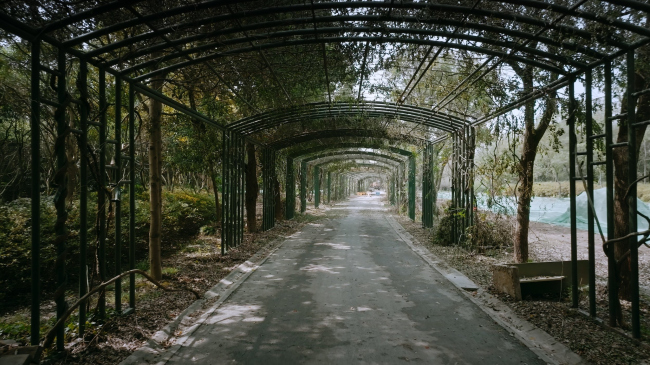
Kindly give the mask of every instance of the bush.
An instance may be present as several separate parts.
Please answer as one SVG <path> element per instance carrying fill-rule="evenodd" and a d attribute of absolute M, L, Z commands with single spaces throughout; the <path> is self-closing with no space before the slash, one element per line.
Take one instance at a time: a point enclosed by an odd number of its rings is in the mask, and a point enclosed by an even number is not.
<path fill-rule="evenodd" d="M 449 202 L 445 204 L 447 205 L 440 207 L 439 212 L 440 212 L 436 219 L 434 223 L 433 243 L 446 246 L 452 244 L 454 240 L 453 237 L 453 224 L 455 217 L 457 217 L 458 213 L 455 213 L 450 210 Z"/>
<path fill-rule="evenodd" d="M 514 225 L 513 218 L 508 216 L 481 211 L 475 213 L 474 220 L 474 225 L 467 228 L 465 239 L 465 245 L 480 252 L 484 252 L 490 249 L 499 249 L 505 247 L 509 247 L 513 246 L 513 231 Z"/>
<path fill-rule="evenodd" d="M 30 291 L 31 279 L 31 199 L 21 198 L 0 206 L 0 285 L 0 301 L 3 307 L 19 304 Z M 163 195 L 163 249 L 171 247 L 170 243 L 182 242 L 198 234 L 201 227 L 214 223 L 216 216 L 213 197 L 206 194 L 196 194 L 179 191 L 173 193 L 165 191 Z M 50 293 L 55 287 L 55 267 L 56 253 L 54 227 L 56 215 L 52 197 L 42 197 L 41 202 L 41 289 Z M 71 289 L 77 288 L 79 265 L 79 212 L 78 201 L 74 201 L 68 208 L 68 220 L 66 225 L 68 229 L 66 268 L 67 281 Z M 139 190 L 136 194 L 135 226 L 136 230 L 136 261 L 146 260 L 148 251 L 149 203 L 148 192 Z M 88 265 L 93 268 L 96 240 L 95 223 L 97 194 L 93 191 L 88 198 Z M 128 194 L 123 194 L 122 199 L 122 267 L 127 269 L 128 261 L 129 209 Z M 106 243 L 106 252 L 108 276 L 112 276 L 115 259 L 114 254 L 115 226 L 114 221 L 109 219 Z"/>
<path fill-rule="evenodd" d="M 481 252 L 491 249 L 513 246 L 513 231 L 514 223 L 513 218 L 505 215 L 481 211 L 476 211 L 474 215 L 474 220 L 473 225 L 467 228 L 464 235 L 461 238 L 461 243 L 471 249 L 477 250 Z M 463 219 L 465 211 L 452 211 L 448 204 L 440 209 L 441 213 L 434 224 L 433 243 L 440 245 L 450 245 L 454 242 L 453 231 L 453 225 L 454 219 Z"/>

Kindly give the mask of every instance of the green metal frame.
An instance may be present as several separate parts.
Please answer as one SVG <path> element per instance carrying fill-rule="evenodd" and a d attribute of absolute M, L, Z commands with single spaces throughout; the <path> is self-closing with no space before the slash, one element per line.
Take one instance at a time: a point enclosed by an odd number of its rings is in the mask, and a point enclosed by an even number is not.
<path fill-rule="evenodd" d="M 98 251 L 100 280 L 107 280 L 106 253 L 106 210 L 108 201 L 113 198 L 118 218 L 121 211 L 120 185 L 128 185 L 131 216 L 135 210 L 134 189 L 134 96 L 137 91 L 224 132 L 223 176 L 224 208 L 222 250 L 238 245 L 243 240 L 244 142 L 256 142 L 247 135 L 297 120 L 335 118 L 332 109 L 345 110 L 347 103 L 329 103 L 262 113 L 227 127 L 140 83 L 153 76 L 223 57 L 295 45 L 364 42 L 367 50 L 371 44 L 395 43 L 467 50 L 491 56 L 471 76 L 464 80 L 431 111 L 402 104 L 384 104 L 369 102 L 353 104 L 348 115 L 360 115 L 367 118 L 391 118 L 439 129 L 453 138 L 452 208 L 466 213 L 453 222 L 457 241 L 472 222 L 474 202 L 472 157 L 474 133 L 472 126 L 484 123 L 541 97 L 550 90 L 568 87 L 571 98 L 568 123 L 570 130 L 570 170 L 572 183 L 583 177 L 576 174 L 576 164 L 581 155 L 587 159 L 588 192 L 593 192 L 593 166 L 604 164 L 607 168 L 607 206 L 613 211 L 613 176 L 612 149 L 627 148 L 629 165 L 636 166 L 636 128 L 650 124 L 646 121 L 638 121 L 635 112 L 637 98 L 648 90 L 634 90 L 635 50 L 650 43 L 650 30 L 622 19 L 612 19 L 580 9 L 582 1 L 572 7 L 536 0 L 510 0 L 506 3 L 542 10 L 546 17 L 540 19 L 474 6 L 418 2 L 319 2 L 268 7 L 199 16 L 224 6 L 222 0 L 211 0 L 196 4 L 189 4 L 127 19 L 72 38 L 59 39 L 61 29 L 83 23 L 91 23 L 97 16 L 122 10 L 127 5 L 118 1 L 98 5 L 73 15 L 54 14 L 56 20 L 34 26 L 0 11 L 0 28 L 31 42 L 31 117 L 32 201 L 31 344 L 38 344 L 40 337 L 40 183 L 41 104 L 56 106 L 57 129 L 57 213 L 62 218 L 66 213 L 60 199 L 65 191 L 65 166 L 67 162 L 60 145 L 71 132 L 77 136 L 82 151 L 80 212 L 87 212 L 88 126 L 99 127 Z M 563 75 L 556 81 L 539 87 L 534 91 L 470 123 L 438 111 L 506 59 L 514 60 Z M 576 151 L 575 110 L 574 81 L 582 75 L 591 90 L 591 73 L 600 66 L 605 69 L 605 134 L 597 135 L 587 126 L 587 151 Z M 367 138 L 400 141 L 423 147 L 450 137 L 437 137 L 432 141 L 416 140 L 407 134 L 391 137 L 376 131 L 348 129 L 323 131 L 293 136 L 272 143 L 265 159 L 265 186 L 274 178 L 274 163 L 269 156 L 279 150 L 305 142 L 337 138 Z M 612 116 L 611 62 L 626 56 L 628 95 L 626 116 Z M 66 226 L 57 224 L 56 300 L 58 316 L 67 308 L 61 292 L 67 282 L 65 265 L 67 249 Z M 638 241 L 630 237 L 629 242 L 632 273 L 632 331 L 634 337 L 640 337 L 638 278 Z M 194 34 L 171 40 L 166 35 L 178 29 L 201 29 L 198 25 L 223 24 L 234 20 L 246 20 L 242 26 L 214 30 L 214 41 L 199 42 L 207 34 Z M 99 121 L 88 121 L 88 65 L 98 67 Z M 129 156 L 121 156 L 121 89 L 125 83 L 129 88 Z M 116 92 L 114 139 L 109 139 L 106 91 L 106 74 L 114 75 Z M 78 100 L 72 100 L 67 91 L 65 64 L 75 57 L 80 63 L 77 86 Z M 607 27 L 627 32 L 625 38 L 603 37 L 594 42 L 590 31 L 567 25 L 572 23 Z M 629 233 L 636 232 L 636 169 L 629 170 Z M 43 71 L 57 74 L 57 101 L 43 99 L 41 87 Z M 85 278 L 88 220 L 80 220 L 80 278 Z M 128 39 L 95 49 L 83 43 L 126 31 L 134 31 Z M 477 23 L 474 19 L 496 19 L 530 26 L 534 33 L 510 30 L 493 25 Z M 451 17 L 421 17 L 381 12 L 392 8 L 429 14 L 471 14 L 471 19 L 458 20 Z M 415 161 L 410 157 L 408 177 L 408 214 L 414 220 Z M 43 42 L 57 49 L 57 70 L 51 70 L 40 63 Z M 77 130 L 65 126 L 66 105 L 72 102 L 79 106 L 80 123 Z M 377 15 L 353 11 L 345 16 L 305 16 L 301 14 L 323 10 L 372 9 Z M 645 12 L 650 11 L 648 3 L 632 0 L 604 0 L 610 4 Z M 617 120 L 628 126 L 627 142 L 614 143 L 611 124 Z M 607 161 L 593 161 L 593 139 L 605 138 Z M 392 175 L 394 201 L 399 204 L 404 171 L 399 168 Z M 129 267 L 134 269 L 134 218 L 129 216 Z M 616 264 L 610 243 L 607 249 L 609 282 L 613 286 Z M 115 274 L 121 271 L 121 236 L 117 223 Z M 349 194 L 353 177 L 342 173 L 337 176 L 343 194 Z M 435 25 L 472 30 L 472 34 L 427 29 L 420 25 Z M 572 218 L 572 270 L 576 269 L 577 252 L 575 222 Z M 425 151 L 427 166 L 423 174 L 423 184 L 430 192 L 430 151 Z M 414 27 L 360 26 L 362 22 L 418 24 Z M 538 50 L 527 45 L 533 41 L 562 50 L 563 54 Z M 300 16 L 286 19 L 256 22 L 259 17 L 273 14 Z M 590 315 L 595 316 L 595 281 L 590 281 Z M 129 310 L 135 309 L 135 278 L 131 275 Z M 105 318 L 106 305 L 103 293 L 98 300 L 98 317 Z M 481 34 L 506 35 L 514 40 L 508 44 Z M 590 272 L 594 273 L 594 242 L 589 240 Z M 163 40 L 146 47 L 137 47 L 138 42 L 152 39 Z M 608 217 L 608 239 L 615 238 L 612 218 Z M 130 180 L 122 180 L 125 160 L 128 164 Z M 572 303 L 577 306 L 577 283 L 573 283 Z M 506 48 L 503 52 L 479 46 L 478 43 Z M 137 57 L 156 54 L 164 54 L 139 63 Z M 79 329 L 83 333 L 86 313 L 81 311 Z M 120 285 L 116 285 L 116 307 L 120 309 Z M 586 113 L 592 115 L 590 92 L 587 98 Z M 122 49 L 134 51 L 117 53 L 120 59 L 105 56 Z M 301 163 L 301 182 L 306 178 L 306 163 Z M 106 165 L 109 153 L 114 153 L 115 165 Z M 573 65 L 574 69 L 567 72 L 555 64 Z M 294 26 L 293 30 L 274 30 L 283 24 Z M 610 295 L 610 315 L 618 299 Z M 149 25 L 158 21 L 169 24 L 157 29 Z M 429 225 L 431 202 L 427 201 L 426 218 Z M 559 35 L 558 40 L 544 35 L 547 30 Z M 58 332 L 57 347 L 61 350 L 63 334 Z M 266 214 L 264 228 L 274 225 Z M 78 294 L 83 295 L 87 289 L 81 282 Z M 594 47 L 580 46 L 585 40 L 594 43 Z M 194 18 L 190 13 L 199 17 L 179 23 L 172 20 Z M 242 33 L 246 36 L 238 38 L 222 37 Z M 436 40 L 444 38 L 459 40 L 455 43 Z M 575 197 L 572 193 L 571 208 L 575 213 Z M 269 212 L 273 204 L 267 200 L 265 212 Z M 382 27 L 385 34 L 370 36 Z M 107 169 L 112 173 L 113 181 L 109 185 Z M 593 237 L 594 226 L 590 219 L 589 232 Z M 237 47 L 254 41 L 258 43 L 249 47 Z M 292 165 L 287 170 L 287 177 L 294 174 Z M 340 26 L 330 26 L 337 21 L 345 22 Z M 291 199 L 287 188 L 287 208 Z M 611 49 L 610 54 L 603 54 L 603 49 Z M 292 112 L 302 113 L 294 118 Z"/>

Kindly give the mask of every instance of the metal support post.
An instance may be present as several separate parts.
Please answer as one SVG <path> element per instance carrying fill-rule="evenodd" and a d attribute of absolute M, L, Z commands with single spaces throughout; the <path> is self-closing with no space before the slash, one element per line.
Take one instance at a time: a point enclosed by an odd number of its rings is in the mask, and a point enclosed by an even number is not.
<path fill-rule="evenodd" d="M 30 92 L 31 102 L 30 130 L 31 164 L 31 221 L 32 225 L 31 240 L 31 302 L 30 341 L 32 345 L 39 345 L 40 341 L 40 229 L 40 163 L 40 91 L 40 72 L 41 66 L 40 61 L 41 43 L 40 39 L 34 39 L 31 44 L 31 88 Z"/>
<path fill-rule="evenodd" d="M 579 299 L 577 255 L 577 242 L 576 219 L 576 191 L 575 187 L 576 179 L 576 149 L 577 143 L 575 131 L 575 117 L 576 103 L 574 94 L 575 80 L 571 79 L 569 82 L 569 105 L 568 110 L 569 114 L 568 118 L 569 134 L 569 151 L 570 189 L 570 213 L 571 235 L 571 247 L 572 293 L 572 307 L 577 308 L 579 304 Z"/>
<path fill-rule="evenodd" d="M 221 254 L 224 255 L 227 251 L 227 247 L 230 237 L 230 231 L 231 219 L 230 214 L 232 203 L 231 201 L 232 195 L 230 191 L 230 178 L 231 166 L 229 146 L 230 146 L 230 136 L 228 131 L 224 131 L 222 135 L 222 220 L 221 243 Z"/>
<path fill-rule="evenodd" d="M 307 167 L 305 160 L 301 161 L 300 178 L 301 181 L 300 186 L 300 211 L 301 213 L 305 213 L 306 209 L 306 195 L 307 173 Z"/>
<path fill-rule="evenodd" d="M 628 152 L 628 180 L 629 184 L 627 196 L 629 223 L 629 233 L 637 232 L 637 182 L 636 131 L 634 125 L 636 121 L 636 97 L 634 96 L 635 88 L 635 50 L 630 50 L 627 54 L 627 118 L 628 144 L 627 148 Z M 632 324 L 632 334 L 634 338 L 641 338 L 640 325 L 639 287 L 638 268 L 638 236 L 629 237 L 630 263 L 630 277 Z"/>
<path fill-rule="evenodd" d="M 329 170 L 327 173 L 327 203 L 328 205 L 331 204 L 331 173 Z"/>
<path fill-rule="evenodd" d="M 129 270 L 135 269 L 135 242 L 136 238 L 135 225 L 136 208 L 135 199 L 135 184 L 136 180 L 135 157 L 135 90 L 133 85 L 129 85 L 129 160 L 129 174 L 130 178 L 129 189 Z M 130 274 L 129 283 L 129 305 L 131 310 L 135 310 L 135 297 L 136 287 L 135 274 Z"/>
<path fill-rule="evenodd" d="M 314 196 L 314 200 L 315 208 L 318 208 L 320 204 L 320 168 L 319 166 L 315 166 L 313 170 L 313 180 Z"/>
<path fill-rule="evenodd" d="M 286 182 L 285 180 L 286 187 L 285 214 L 286 219 L 293 219 L 295 212 L 295 173 L 293 159 L 287 156 L 286 175 Z"/>
<path fill-rule="evenodd" d="M 67 91 L 66 78 L 66 54 L 62 49 L 58 49 L 58 73 L 56 89 L 58 106 L 55 112 L 56 129 L 57 135 L 54 148 L 56 157 L 56 164 L 57 168 L 55 174 L 54 179 L 56 186 L 56 193 L 54 197 L 54 203 L 56 210 L 57 220 L 55 224 L 55 232 L 56 236 L 55 243 L 57 255 L 55 265 L 57 288 L 54 295 L 56 304 L 57 319 L 61 318 L 67 310 L 67 304 L 65 298 L 65 289 L 67 282 L 67 277 L 65 268 L 65 264 L 67 248 L 66 246 L 68 233 L 66 226 L 66 222 L 68 216 L 65 201 L 67 194 L 67 174 L 68 162 L 65 145 L 69 129 L 66 118 Z M 58 351 L 64 351 L 64 328 L 60 327 L 56 333 L 56 346 Z"/>
<path fill-rule="evenodd" d="M 79 234 L 79 298 L 83 297 L 88 291 L 87 243 L 88 221 L 88 188 L 87 179 L 88 157 L 88 122 L 88 117 L 89 111 L 87 79 L 88 73 L 87 64 L 85 60 L 80 60 L 77 82 L 77 88 L 80 94 L 79 115 L 79 127 L 81 134 L 79 139 L 80 161 L 79 171 L 80 177 L 79 219 L 80 223 Z M 87 316 L 86 309 L 86 302 L 82 302 L 79 307 L 78 330 L 78 335 L 83 340 L 85 332 L 85 325 Z"/>
<path fill-rule="evenodd" d="M 415 184 L 416 168 L 415 157 L 410 155 L 409 160 L 408 183 L 408 210 L 409 218 L 414 221 L 415 219 L 415 202 L 416 194 L 415 190 L 416 188 Z"/>
<path fill-rule="evenodd" d="M 605 122 L 606 138 L 605 142 L 606 150 L 606 174 L 607 212 L 613 212 L 607 215 L 607 234 L 608 240 L 615 239 L 614 201 L 614 185 L 613 146 L 613 129 L 611 120 L 612 114 L 612 82 L 611 61 L 607 60 L 604 66 L 605 96 Z M 617 280 L 617 265 L 615 257 L 614 245 L 610 245 L 607 249 L 608 263 L 608 276 L 609 326 L 616 327 L 616 314 L 619 303 L 617 293 L 612 289 L 618 285 Z"/>
<path fill-rule="evenodd" d="M 588 216 L 588 251 L 589 273 L 589 312 L 591 317 L 596 317 L 596 290 L 595 253 L 594 230 L 594 222 L 593 205 L 594 201 L 593 188 L 594 171 L 593 166 L 593 144 L 592 94 L 592 70 L 587 70 L 585 74 L 585 102 L 586 132 L 587 174 L 587 192 L 592 201 L 589 203 Z"/>
<path fill-rule="evenodd" d="M 98 218 L 99 222 L 98 237 L 98 261 L 100 281 L 104 282 L 107 280 L 106 265 L 106 250 L 105 246 L 106 236 L 106 176 L 106 129 L 107 125 L 106 114 L 107 105 L 106 98 L 106 74 L 103 69 L 99 69 L 99 99 L 100 115 L 99 140 L 100 146 L 99 167 L 98 208 Z M 98 310 L 100 319 L 105 319 L 106 311 L 106 302 L 105 293 L 101 293 L 98 299 Z"/>
<path fill-rule="evenodd" d="M 115 79 L 115 125 L 114 138 L 115 142 L 114 149 L 114 159 L 115 165 L 114 176 L 113 199 L 115 206 L 114 224 L 115 230 L 115 235 L 114 239 L 115 247 L 115 275 L 119 275 L 122 271 L 121 266 L 121 249 L 122 245 L 121 222 L 121 176 L 122 172 L 121 153 L 122 142 L 121 135 L 121 122 L 122 118 L 121 111 L 121 106 L 122 82 L 117 76 Z M 122 282 L 120 278 L 114 283 L 115 297 L 115 310 L 118 314 L 122 312 Z"/>

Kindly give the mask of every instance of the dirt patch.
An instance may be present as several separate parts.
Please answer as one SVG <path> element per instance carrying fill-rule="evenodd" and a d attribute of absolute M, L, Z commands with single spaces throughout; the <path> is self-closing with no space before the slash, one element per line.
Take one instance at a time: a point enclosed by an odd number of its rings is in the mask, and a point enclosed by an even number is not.
<path fill-rule="evenodd" d="M 451 266 L 462 272 L 477 284 L 511 307 L 521 318 L 527 320 L 547 332 L 589 362 L 596 364 L 636 364 L 647 363 L 650 358 L 650 343 L 646 342 L 646 346 L 639 346 L 633 341 L 620 334 L 606 330 L 590 319 L 570 308 L 570 301 L 566 297 L 535 298 L 517 302 L 508 296 L 496 292 L 492 287 L 491 264 L 512 262 L 512 251 L 510 247 L 487 254 L 482 254 L 457 246 L 432 245 L 431 230 L 423 229 L 420 222 L 414 222 L 401 215 L 398 220 L 407 231 L 434 254 Z M 531 257 L 536 261 L 570 260 L 570 229 L 539 223 L 531 224 L 530 249 Z M 597 293 L 598 316 L 607 320 L 607 295 L 604 277 L 600 277 Z M 650 301 L 646 297 L 641 306 L 643 336 L 650 337 Z M 587 232 L 579 231 L 579 249 L 581 257 L 587 257 Z M 604 275 L 606 264 L 597 253 L 597 275 Z M 587 310 L 588 306 L 587 292 L 581 291 L 580 308 Z M 644 275 L 647 275 L 648 255 L 644 252 Z M 624 302 L 623 307 L 629 319 L 629 303 Z"/>

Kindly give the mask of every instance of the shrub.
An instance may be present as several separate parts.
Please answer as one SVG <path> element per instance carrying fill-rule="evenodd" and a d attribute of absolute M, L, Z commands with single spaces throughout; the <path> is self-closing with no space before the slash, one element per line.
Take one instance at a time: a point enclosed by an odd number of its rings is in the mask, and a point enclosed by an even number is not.
<path fill-rule="evenodd" d="M 433 243 L 441 245 L 451 245 L 453 242 L 453 224 L 454 220 L 458 213 L 451 212 L 449 203 L 445 203 L 447 204 L 439 208 L 439 214 L 436 218 L 434 222 L 433 235 Z"/>
<path fill-rule="evenodd" d="M 30 291 L 31 279 L 31 199 L 21 198 L 0 206 L 0 287 L 0 301 L 3 307 L 20 303 Z M 196 194 L 179 191 L 173 193 L 165 191 L 163 195 L 163 248 L 170 248 L 169 242 L 184 241 L 199 233 L 200 227 L 214 223 L 216 216 L 213 197 L 206 194 Z M 55 287 L 54 275 L 56 254 L 54 226 L 56 215 L 52 197 L 41 197 L 41 247 L 40 251 L 41 289 L 50 293 Z M 65 262 L 67 281 L 71 288 L 76 287 L 78 281 L 79 263 L 79 213 L 78 200 L 68 206 L 68 238 L 67 242 L 68 252 Z M 146 260 L 148 250 L 149 212 L 149 199 L 147 191 L 137 191 L 136 196 L 135 226 L 136 230 L 136 261 Z M 95 224 L 97 192 L 90 192 L 88 199 L 88 265 L 93 268 L 96 240 Z M 129 213 L 128 194 L 123 194 L 122 199 L 122 268 L 127 268 L 128 259 Z M 109 278 L 113 275 L 114 261 L 114 242 L 115 226 L 114 221 L 109 219 L 106 243 L 106 253 L 108 273 Z"/>
<path fill-rule="evenodd" d="M 513 231 L 514 225 L 513 218 L 508 216 L 481 211 L 475 213 L 473 225 L 467 228 L 464 243 L 467 246 L 480 252 L 484 252 L 487 250 L 513 246 Z"/>

